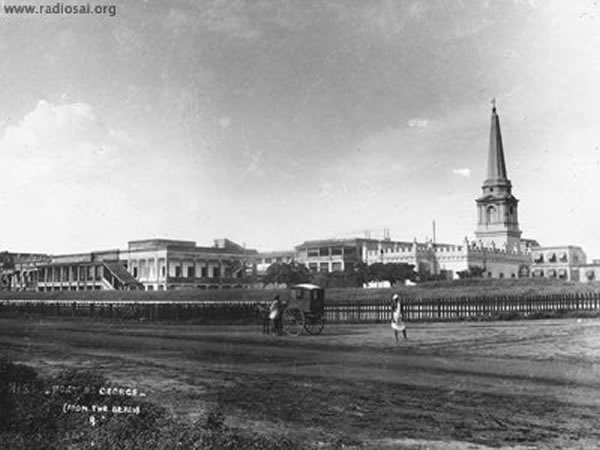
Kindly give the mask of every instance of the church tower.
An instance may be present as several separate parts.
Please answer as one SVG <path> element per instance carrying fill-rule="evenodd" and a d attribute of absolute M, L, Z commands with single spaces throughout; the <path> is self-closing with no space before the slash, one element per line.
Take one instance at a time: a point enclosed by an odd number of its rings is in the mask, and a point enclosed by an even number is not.
<path fill-rule="evenodd" d="M 512 185 L 507 176 L 499 119 L 496 110 L 495 99 L 492 104 L 491 126 L 488 158 L 487 177 L 482 186 L 482 196 L 476 200 L 478 215 L 478 221 L 475 233 L 476 239 L 486 247 L 493 247 L 511 252 L 520 252 L 520 241 L 521 231 L 519 230 L 517 208 L 518 201 L 512 194 Z"/>

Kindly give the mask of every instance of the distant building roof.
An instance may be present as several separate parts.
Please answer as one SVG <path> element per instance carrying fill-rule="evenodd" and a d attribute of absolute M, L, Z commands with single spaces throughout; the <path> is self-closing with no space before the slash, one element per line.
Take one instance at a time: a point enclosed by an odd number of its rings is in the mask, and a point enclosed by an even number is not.
<path fill-rule="evenodd" d="M 258 256 L 261 257 L 292 257 L 296 254 L 294 250 L 286 250 L 284 251 L 276 251 L 262 252 L 258 252 Z"/>
<path fill-rule="evenodd" d="M 255 249 L 248 249 L 228 239 L 215 239 L 213 247 L 205 246 L 198 246 L 195 241 L 188 241 L 168 239 L 162 239 L 151 239 L 128 241 L 128 247 L 129 251 L 138 251 L 162 249 L 202 252 L 213 253 L 228 253 L 254 255 L 258 253 Z"/>
<path fill-rule="evenodd" d="M 196 247 L 196 242 L 192 241 L 188 241 L 168 239 L 160 239 L 148 239 L 129 241 L 128 243 L 128 247 L 130 250 L 153 249 L 158 247 L 161 248 L 165 248 L 169 246 L 189 247 L 193 248 Z"/>
<path fill-rule="evenodd" d="M 560 246 L 543 246 L 533 247 L 532 250 L 535 251 L 560 250 L 573 249 L 577 249 L 583 251 L 583 249 L 581 246 L 573 245 L 564 245 Z"/>

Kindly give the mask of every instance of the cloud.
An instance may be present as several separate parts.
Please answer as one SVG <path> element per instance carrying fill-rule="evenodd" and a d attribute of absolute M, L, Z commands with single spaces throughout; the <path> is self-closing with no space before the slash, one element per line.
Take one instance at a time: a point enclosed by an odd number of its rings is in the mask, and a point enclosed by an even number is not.
<path fill-rule="evenodd" d="M 30 146 L 38 149 L 42 144 L 54 141 L 61 135 L 56 131 L 65 130 L 69 130 L 70 133 L 74 133 L 86 127 L 87 123 L 95 122 L 95 118 L 91 110 L 90 106 L 83 103 L 75 103 L 68 105 L 53 105 L 43 100 L 40 100 L 33 111 L 24 116 L 17 126 L 8 126 L 5 130 L 2 142 L 8 144 Z"/>
<path fill-rule="evenodd" d="M 6 127 L 0 141 L 0 160 L 4 167 L 11 167 L 9 179 L 20 185 L 43 176 L 56 180 L 69 181 L 85 179 L 114 171 L 117 167 L 124 164 L 126 155 L 134 143 L 132 138 L 123 130 L 106 126 L 98 118 L 90 105 L 82 102 L 67 104 L 53 104 L 41 99 L 32 111 L 25 115 L 19 123 Z"/>
<path fill-rule="evenodd" d="M 87 103 L 53 103 L 41 99 L 18 123 L 7 127 L 0 136 L 0 165 L 3 169 L 0 186 L 0 210 L 13 220 L 0 222 L 0 231 L 6 238 L 3 244 L 21 251 L 37 251 L 55 253 L 87 251 L 114 245 L 136 237 L 164 235 L 166 231 L 175 232 L 202 222 L 206 211 L 215 210 L 217 201 L 223 203 L 204 182 L 201 171 L 193 164 L 185 164 L 175 148 L 159 156 L 154 147 L 156 143 L 143 141 L 113 124 Z M 202 192 L 197 204 L 192 201 L 196 192 Z M 135 217 L 135 225 L 126 223 L 128 218 Z"/>
<path fill-rule="evenodd" d="M 461 168 L 459 169 L 454 169 L 452 172 L 453 174 L 468 178 L 469 177 L 471 176 L 471 170 L 468 168 Z"/>
<path fill-rule="evenodd" d="M 31 111 L 15 124 L 6 127 L 0 137 L 0 165 L 3 169 L 0 187 L 0 209 L 16 219 L 1 225 L 9 246 L 28 251 L 68 251 L 84 242 L 94 247 L 94 240 L 106 236 L 102 230 L 116 218 L 123 216 L 123 212 L 132 203 L 124 193 L 137 189 L 131 172 L 149 167 L 134 151 L 135 140 L 124 130 L 109 125 L 99 118 L 92 105 L 82 102 L 56 104 L 41 99 Z"/>
<path fill-rule="evenodd" d="M 428 121 L 427 119 L 413 118 L 408 121 L 408 126 L 411 128 L 424 128 L 428 126 Z"/>

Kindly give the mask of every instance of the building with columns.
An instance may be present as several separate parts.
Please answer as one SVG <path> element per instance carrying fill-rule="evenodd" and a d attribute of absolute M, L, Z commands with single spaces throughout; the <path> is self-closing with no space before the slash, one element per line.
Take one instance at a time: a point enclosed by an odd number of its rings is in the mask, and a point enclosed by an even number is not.
<path fill-rule="evenodd" d="M 145 286 L 146 290 L 180 289 L 185 288 L 212 289 L 238 287 L 243 287 L 245 274 L 256 272 L 257 251 L 245 248 L 227 239 L 216 239 L 213 247 L 205 247 L 197 246 L 195 242 L 164 239 L 149 239 L 145 240 L 129 241 L 127 250 L 122 253 L 122 258 L 126 263 L 128 272 Z"/>
<path fill-rule="evenodd" d="M 121 250 L 109 250 L 96 252 L 73 254 L 57 255 L 51 256 L 48 262 L 37 266 L 37 290 L 41 292 L 64 291 L 109 290 L 139 290 L 145 287 L 127 271 L 125 263 L 120 259 Z"/>
<path fill-rule="evenodd" d="M 246 285 L 245 275 L 256 273 L 258 251 L 245 248 L 227 239 L 216 239 L 213 246 L 197 246 L 195 242 L 166 239 L 131 240 L 126 250 L 119 249 L 75 254 L 53 255 L 8 253 L 0 253 L 0 290 L 14 291 L 33 290 L 44 292 L 60 291 L 109 290 L 158 290 L 192 288 L 211 289 L 242 287 Z"/>
<path fill-rule="evenodd" d="M 50 256 L 43 254 L 17 253 L 5 251 L 0 253 L 0 290 L 10 290 L 14 291 L 31 290 L 36 290 L 39 276 L 38 267 L 51 261 Z"/>

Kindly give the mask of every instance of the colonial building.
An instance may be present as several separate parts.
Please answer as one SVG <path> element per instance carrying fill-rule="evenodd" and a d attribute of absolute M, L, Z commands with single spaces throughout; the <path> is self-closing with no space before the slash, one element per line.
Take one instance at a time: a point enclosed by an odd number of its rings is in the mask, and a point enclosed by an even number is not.
<path fill-rule="evenodd" d="M 295 247 L 295 260 L 300 263 L 305 265 L 311 272 L 322 272 L 343 271 L 357 263 L 364 261 L 365 248 L 369 242 L 377 242 L 370 240 L 357 238 L 359 239 L 331 239 L 307 241 Z"/>
<path fill-rule="evenodd" d="M 121 253 L 118 249 L 106 251 L 52 256 L 49 262 L 37 266 L 37 290 L 41 292 L 62 291 L 107 290 L 137 290 L 145 287 L 127 271 L 126 266 L 120 257 Z"/>
<path fill-rule="evenodd" d="M 586 265 L 586 255 L 581 247 L 569 245 L 570 246 L 544 247 L 535 247 L 532 251 L 531 256 L 532 260 L 531 273 L 531 277 L 537 277 L 556 278 L 571 281 L 580 281 L 586 278 L 580 276 L 580 268 Z"/>
<path fill-rule="evenodd" d="M 579 271 L 579 281 L 585 282 L 589 282 L 600 281 L 600 262 L 596 261 L 590 264 L 583 264 L 578 267 Z"/>
<path fill-rule="evenodd" d="M 293 262 L 295 258 L 295 252 L 291 250 L 287 251 L 282 251 L 262 252 L 258 253 L 256 261 L 256 270 L 258 274 L 265 274 L 269 266 L 275 263 L 284 263 L 288 264 Z"/>
<path fill-rule="evenodd" d="M 127 250 L 111 250 L 77 254 L 55 255 L 38 255 L 11 253 L 7 252 L 0 254 L 2 290 L 64 291 L 138 289 L 157 290 L 190 288 L 211 289 L 242 287 L 246 285 L 245 275 L 256 273 L 257 251 L 245 248 L 227 239 L 216 239 L 213 246 L 197 246 L 195 242 L 166 239 L 149 239 L 129 241 Z"/>
<path fill-rule="evenodd" d="M 227 239 L 216 239 L 212 247 L 197 246 L 194 241 L 182 241 L 162 239 L 148 239 L 128 242 L 128 251 L 122 252 L 122 259 L 126 262 L 128 271 L 149 290 L 177 289 L 186 288 L 212 289 L 238 287 L 244 287 L 244 275 L 255 273 L 258 251 L 251 249 L 247 249 Z"/>
<path fill-rule="evenodd" d="M 38 279 L 38 267 L 43 264 L 48 263 L 51 259 L 49 255 L 41 254 L 21 253 L 7 252 L 0 252 L 0 290 L 20 291 L 27 290 L 36 290 Z"/>

